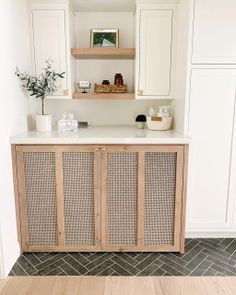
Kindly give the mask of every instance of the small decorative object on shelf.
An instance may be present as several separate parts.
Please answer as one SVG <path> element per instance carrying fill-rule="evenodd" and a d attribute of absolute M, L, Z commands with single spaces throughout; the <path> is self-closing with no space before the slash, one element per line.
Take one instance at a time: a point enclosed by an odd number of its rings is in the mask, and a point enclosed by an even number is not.
<path fill-rule="evenodd" d="M 102 83 L 102 85 L 110 85 L 110 81 L 108 80 L 103 80 Z"/>
<path fill-rule="evenodd" d="M 118 74 L 115 74 L 114 81 L 114 85 L 119 86 L 124 84 L 123 77 L 120 73 L 116 73 Z"/>
<path fill-rule="evenodd" d="M 149 115 L 147 118 L 147 128 L 151 130 L 163 131 L 171 129 L 172 119 L 172 118 L 170 115 L 170 106 L 161 106 L 160 105 L 159 110 L 157 113 L 153 111 L 153 113 L 151 109 L 149 111 Z"/>
<path fill-rule="evenodd" d="M 117 29 L 91 29 L 90 40 L 90 47 L 92 48 L 101 47 L 105 47 L 118 48 L 119 46 L 119 30 Z"/>
<path fill-rule="evenodd" d="M 144 129 L 146 126 L 146 116 L 142 114 L 141 114 L 137 116 L 135 120 L 136 122 L 136 127 L 139 129 Z"/>
<path fill-rule="evenodd" d="M 74 115 L 70 113 L 65 113 L 62 115 L 62 119 L 58 121 L 58 130 L 62 132 L 71 131 L 77 130 L 78 124 L 77 120 L 74 120 Z"/>
<path fill-rule="evenodd" d="M 65 72 L 61 73 L 56 73 L 52 66 L 53 60 L 49 59 L 45 61 L 46 66 L 43 71 L 39 76 L 34 76 L 21 71 L 17 68 L 15 73 L 21 82 L 22 88 L 26 92 L 31 96 L 41 99 L 41 114 L 36 115 L 36 127 L 37 131 L 43 132 L 47 132 L 51 131 L 52 127 L 52 120 L 50 114 L 45 114 L 45 98 L 48 96 L 52 96 L 57 90 L 56 82 L 58 78 L 63 79 Z"/>
<path fill-rule="evenodd" d="M 87 93 L 86 89 L 90 89 L 91 87 L 91 83 L 90 83 L 87 81 L 79 81 L 78 83 L 78 87 L 79 89 L 83 89 L 83 92 L 81 93 Z"/>

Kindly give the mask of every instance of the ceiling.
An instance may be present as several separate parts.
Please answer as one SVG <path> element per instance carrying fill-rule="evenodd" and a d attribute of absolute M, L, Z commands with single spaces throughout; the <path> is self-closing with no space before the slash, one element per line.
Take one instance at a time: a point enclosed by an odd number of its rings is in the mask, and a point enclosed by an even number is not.
<path fill-rule="evenodd" d="M 135 9 L 135 0 L 72 0 L 73 5 L 76 11 L 87 12 L 123 12 L 134 11 Z"/>

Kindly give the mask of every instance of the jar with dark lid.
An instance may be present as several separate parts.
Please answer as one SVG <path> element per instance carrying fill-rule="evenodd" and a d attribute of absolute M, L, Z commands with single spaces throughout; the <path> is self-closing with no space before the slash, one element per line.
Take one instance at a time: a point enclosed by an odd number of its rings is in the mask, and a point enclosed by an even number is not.
<path fill-rule="evenodd" d="M 103 80 L 102 83 L 102 85 L 110 85 L 110 84 L 109 80 Z"/>
<path fill-rule="evenodd" d="M 115 74 L 114 81 L 114 85 L 120 86 L 118 85 L 124 85 L 123 77 L 120 73 L 116 73 L 118 74 Z"/>

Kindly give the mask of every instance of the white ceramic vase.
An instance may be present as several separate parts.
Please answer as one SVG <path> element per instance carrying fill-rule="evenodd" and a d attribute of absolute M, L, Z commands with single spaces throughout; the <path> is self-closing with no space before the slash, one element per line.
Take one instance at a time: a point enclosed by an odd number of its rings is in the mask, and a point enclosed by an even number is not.
<path fill-rule="evenodd" d="M 36 115 L 36 130 L 40 132 L 50 132 L 52 129 L 52 118 L 50 114 L 47 114 L 43 115 Z"/>

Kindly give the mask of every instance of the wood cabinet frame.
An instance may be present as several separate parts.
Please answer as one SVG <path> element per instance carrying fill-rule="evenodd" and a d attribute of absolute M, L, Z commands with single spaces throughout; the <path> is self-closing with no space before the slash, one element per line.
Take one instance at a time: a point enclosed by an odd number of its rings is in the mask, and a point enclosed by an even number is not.
<path fill-rule="evenodd" d="M 15 193 L 16 209 L 18 232 L 18 239 L 21 246 L 21 250 L 25 252 L 43 252 L 48 251 L 52 252 L 69 251 L 79 251 L 83 252 L 92 251 L 157 251 L 161 251 L 184 252 L 185 213 L 187 168 L 188 150 L 188 145 L 105 145 L 101 146 L 89 145 L 34 145 L 12 145 L 12 153 Z M 144 244 L 144 158 L 145 152 L 173 152 L 177 154 L 176 175 L 175 219 L 174 232 L 174 246 L 148 246 Z M 107 173 L 107 152 L 137 152 L 138 156 L 138 203 L 137 236 L 137 244 L 133 246 L 113 246 L 107 245 L 107 219 L 106 215 L 107 201 L 106 185 Z M 95 224 L 95 246 L 65 246 L 64 211 L 63 175 L 62 166 L 62 152 L 82 152 L 94 152 L 94 200 L 95 204 L 94 208 Z M 27 208 L 26 199 L 24 177 L 23 152 L 55 152 L 56 174 L 57 215 L 58 237 L 58 245 L 46 246 L 29 246 L 28 227 L 26 209 Z"/>

